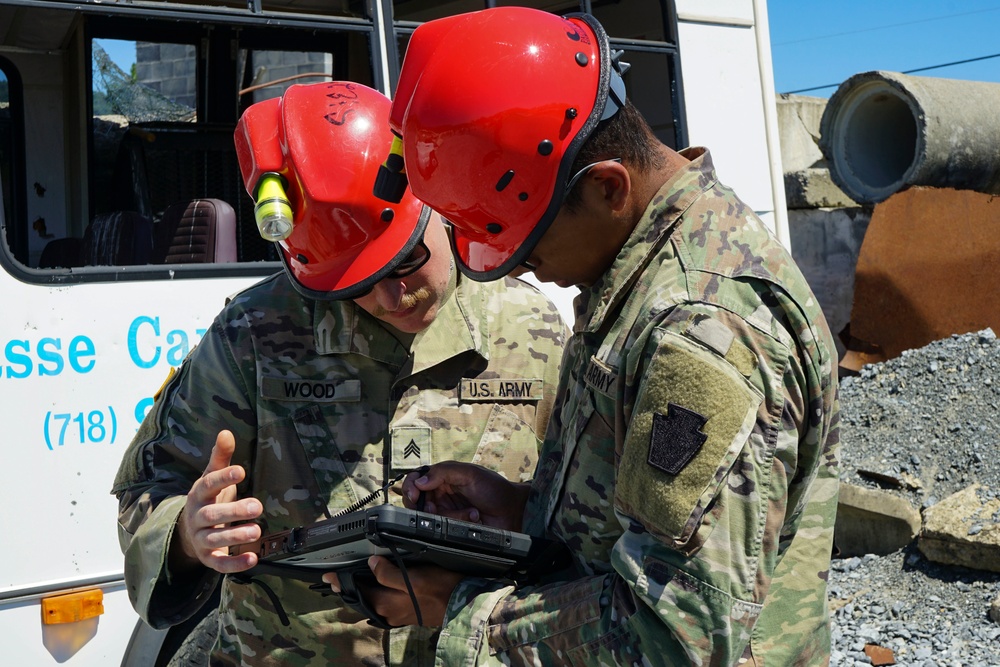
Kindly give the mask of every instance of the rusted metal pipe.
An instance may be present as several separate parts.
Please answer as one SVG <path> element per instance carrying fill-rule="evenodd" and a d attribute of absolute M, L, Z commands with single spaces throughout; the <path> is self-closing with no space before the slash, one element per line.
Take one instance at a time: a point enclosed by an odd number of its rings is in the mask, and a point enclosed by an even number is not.
<path fill-rule="evenodd" d="M 973 190 L 990 194 L 1000 194 L 1000 84 L 913 76 L 892 72 L 874 71 L 857 74 L 845 81 L 830 98 L 820 124 L 820 147 L 828 161 L 832 179 L 846 194 L 859 203 L 877 203 L 912 184 Z"/>

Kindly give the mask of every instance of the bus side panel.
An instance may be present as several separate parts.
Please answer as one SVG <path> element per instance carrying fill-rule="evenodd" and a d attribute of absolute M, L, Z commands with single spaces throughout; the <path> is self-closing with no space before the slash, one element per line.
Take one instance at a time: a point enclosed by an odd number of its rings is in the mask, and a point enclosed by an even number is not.
<path fill-rule="evenodd" d="M 5 665 L 42 666 L 68 665 L 112 667 L 121 664 L 137 619 L 131 606 L 123 584 L 105 587 L 103 597 L 104 615 L 75 623 L 44 625 L 40 621 L 42 614 L 40 599 L 0 604 L 0 625 L 3 629 L 0 635 L 5 637 L 0 655 Z"/>
<path fill-rule="evenodd" d="M 0 485 L 8 501 L 0 514 L 4 547 L 0 556 L 0 627 L 6 635 L 19 623 L 18 641 L 28 643 L 23 651 L 30 653 L 44 648 L 38 604 L 16 604 L 17 600 L 65 591 L 83 581 L 122 573 L 122 558 L 117 535 L 117 502 L 109 492 L 124 451 L 172 366 L 179 365 L 223 306 L 225 297 L 252 283 L 254 279 L 214 279 L 80 284 L 61 287 L 31 286 L 0 273 L 0 284 L 10 311 L 0 327 L 0 422 L 5 425 L 4 463 L 0 468 Z M 136 618 L 122 592 L 105 599 L 106 611 L 97 625 L 98 651 L 104 651 L 104 634 L 113 636 L 119 661 Z M 11 662 L 9 641 L 0 650 L 0 664 L 50 664 L 34 659 Z M 102 665 L 118 663 L 84 658 L 85 645 L 69 664 Z M 64 662 L 47 651 L 52 664 Z"/>

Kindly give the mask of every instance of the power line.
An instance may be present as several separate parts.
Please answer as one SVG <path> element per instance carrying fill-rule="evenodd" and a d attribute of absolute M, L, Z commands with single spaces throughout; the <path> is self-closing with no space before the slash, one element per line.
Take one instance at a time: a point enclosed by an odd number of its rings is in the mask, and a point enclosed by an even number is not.
<path fill-rule="evenodd" d="M 1000 57 L 1000 53 L 990 55 L 930 66 L 902 71 L 903 74 L 910 74 L 953 66 L 995 58 Z M 840 87 L 840 83 L 830 84 L 795 90 L 786 92 L 781 94 L 794 94 L 824 89 L 834 87 Z"/>
<path fill-rule="evenodd" d="M 772 48 L 774 47 L 819 40 L 873 31 L 928 22 L 935 22 L 940 20 L 981 13 L 998 11 L 1000 8 L 990 8 L 929 18 L 871 27 L 819 36 L 779 42 L 772 44 Z"/>

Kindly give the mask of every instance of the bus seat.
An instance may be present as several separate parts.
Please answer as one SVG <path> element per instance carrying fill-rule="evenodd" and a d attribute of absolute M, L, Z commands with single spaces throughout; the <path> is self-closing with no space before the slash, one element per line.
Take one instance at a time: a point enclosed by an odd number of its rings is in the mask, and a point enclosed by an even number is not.
<path fill-rule="evenodd" d="M 46 269 L 78 267 L 82 265 L 81 249 L 82 239 L 74 237 L 52 239 L 45 245 L 40 255 L 38 268 Z"/>
<path fill-rule="evenodd" d="M 237 262 L 236 215 L 232 206 L 221 199 L 203 198 L 173 204 L 165 210 L 160 221 L 156 226 L 156 246 L 153 263 L 192 263 Z"/>
<path fill-rule="evenodd" d="M 123 266 L 149 264 L 153 249 L 152 220 L 133 211 L 116 211 L 95 216 L 84 232 L 81 248 L 81 265 L 86 266 L 109 265 Z"/>

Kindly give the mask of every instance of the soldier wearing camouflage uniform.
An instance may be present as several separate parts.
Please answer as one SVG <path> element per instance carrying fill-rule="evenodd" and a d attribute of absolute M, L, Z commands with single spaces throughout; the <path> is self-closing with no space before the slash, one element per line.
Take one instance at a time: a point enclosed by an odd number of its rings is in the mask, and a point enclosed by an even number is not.
<path fill-rule="evenodd" d="M 621 71 L 599 24 L 591 16 L 563 19 L 530 9 L 502 8 L 430 22 L 412 35 L 392 114 L 412 192 L 453 221 L 453 244 L 464 272 L 482 278 L 505 273 L 520 264 L 531 265 L 540 279 L 582 285 L 573 336 L 567 347 L 556 405 L 530 492 L 481 476 L 473 466 L 445 464 L 406 479 L 404 493 L 410 503 L 418 489 L 443 508 L 500 515 L 495 503 L 524 502 L 523 530 L 564 542 L 575 555 L 575 566 L 536 585 L 516 588 L 471 577 L 461 580 L 450 595 L 437 648 L 437 664 L 596 665 L 827 665 L 830 637 L 826 589 L 838 488 L 838 414 L 833 343 L 820 308 L 792 259 L 751 209 L 718 181 L 708 150 L 694 147 L 677 153 L 659 143 L 624 94 Z M 448 180 L 480 159 L 473 146 L 494 157 L 495 168 L 459 195 L 442 196 Z M 398 571 L 383 558 L 372 567 L 379 582 L 398 589 Z M 377 609 L 397 623 L 412 617 L 397 596 Z M 480 87 L 476 74 L 501 61 L 511 77 L 493 76 Z M 511 198 L 541 201 L 531 218 Z M 496 117 L 507 123 L 503 137 L 482 124 Z M 412 581 L 422 603 L 431 596 L 421 581 Z M 505 175 L 509 193 L 495 186 L 494 175 Z"/>
<path fill-rule="evenodd" d="M 460 276 L 449 251 L 447 233 L 440 218 L 411 198 L 396 208 L 392 224 L 411 225 L 408 241 L 389 263 L 369 266 L 367 285 L 338 283 L 331 299 L 310 298 L 320 286 L 306 283 L 294 260 L 309 249 L 296 247 L 294 235 L 280 245 L 287 270 L 233 296 L 178 371 L 169 378 L 125 455 L 113 489 L 120 501 L 119 523 L 130 599 L 145 621 L 160 629 L 192 616 L 216 588 L 222 573 L 243 571 L 256 562 L 256 555 L 228 556 L 227 546 L 252 541 L 262 534 L 314 523 L 354 504 L 402 472 L 447 459 L 474 461 L 515 482 L 530 479 L 552 403 L 566 330 L 553 303 L 534 288 L 512 278 L 481 284 Z M 375 629 L 357 612 L 299 580 L 257 574 L 249 584 L 226 577 L 222 581 L 219 637 L 212 656 L 212 665 L 431 664 L 437 628 Z M 365 153 L 331 135 L 330 144 L 356 160 L 334 160 L 365 185 L 366 198 L 353 206 L 353 222 L 377 229 L 386 204 L 371 197 L 370 181 L 379 163 L 362 164 Z M 374 147 L 383 145 L 388 100 L 370 90 L 360 97 L 352 117 L 376 129 L 366 140 Z M 214 536 L 196 560 L 189 555 L 189 524 L 201 520 Z M 198 515 L 194 510 L 201 495 L 206 509 L 230 514 Z M 387 501 L 400 504 L 398 491 L 390 491 Z M 296 214 L 296 230 L 308 226 Z M 328 178 L 349 178 L 333 171 Z"/>

